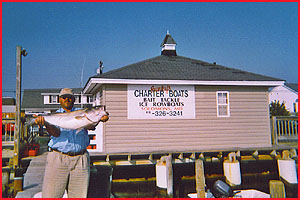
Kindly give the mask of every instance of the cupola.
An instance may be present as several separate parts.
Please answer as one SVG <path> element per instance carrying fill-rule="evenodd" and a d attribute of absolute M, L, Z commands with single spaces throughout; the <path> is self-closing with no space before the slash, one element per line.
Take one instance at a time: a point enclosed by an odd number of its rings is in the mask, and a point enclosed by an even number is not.
<path fill-rule="evenodd" d="M 167 31 L 167 33 L 163 41 L 160 46 L 162 47 L 161 54 L 161 55 L 172 56 L 177 56 L 176 49 L 176 43 L 175 41 L 169 33 L 169 31 Z"/>

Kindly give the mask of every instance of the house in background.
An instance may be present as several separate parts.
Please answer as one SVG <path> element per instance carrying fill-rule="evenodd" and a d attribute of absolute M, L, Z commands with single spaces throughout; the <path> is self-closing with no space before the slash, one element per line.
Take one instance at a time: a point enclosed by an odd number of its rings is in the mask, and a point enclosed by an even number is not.
<path fill-rule="evenodd" d="M 16 116 L 16 102 L 15 98 L 9 97 L 2 97 L 2 141 L 12 141 L 13 139 L 12 135 L 13 135 L 15 127 L 14 121 Z M 21 113 L 21 116 L 24 116 L 24 113 Z"/>
<path fill-rule="evenodd" d="M 21 107 L 23 112 L 25 112 L 25 115 L 42 114 L 52 113 L 60 108 L 60 104 L 58 99 L 61 88 L 57 89 L 24 89 L 22 101 L 22 105 Z M 92 95 L 87 94 L 83 95 L 82 92 L 82 88 L 72 88 L 75 96 L 75 102 L 74 107 L 80 108 L 84 108 L 93 106 L 94 102 Z M 89 130 L 88 132 L 90 139 L 90 146 L 88 147 L 89 151 L 96 151 L 96 144 L 101 144 L 102 141 L 98 141 L 96 137 L 95 138 L 96 133 L 95 132 L 97 129 L 95 131 Z M 37 127 L 32 126 L 30 131 L 37 132 L 39 131 Z M 101 127 L 101 125 L 98 126 Z"/>
<path fill-rule="evenodd" d="M 268 90 L 270 87 L 283 86 L 284 80 L 265 76 L 235 69 L 216 64 L 177 55 L 175 41 L 168 32 L 161 45 L 162 49 L 161 55 L 114 70 L 105 73 L 90 77 L 83 90 L 84 95 L 94 95 L 96 104 L 106 105 L 106 109 L 110 114 L 110 120 L 98 127 L 99 134 L 95 134 L 101 142 L 97 148 L 100 154 L 171 152 L 185 152 L 227 150 L 236 150 L 271 147 L 272 145 L 271 138 L 269 108 L 269 94 Z"/>
<path fill-rule="evenodd" d="M 32 114 L 51 113 L 56 111 L 56 110 L 60 108 L 59 100 L 58 99 L 59 93 L 61 89 L 24 89 L 24 91 L 22 101 L 22 105 L 21 107 L 25 114 Z M 75 96 L 75 102 L 74 106 L 80 108 L 84 108 L 90 106 L 92 106 L 93 102 L 93 97 L 90 95 L 84 95 L 80 92 L 82 92 L 82 88 L 72 88 L 73 91 Z"/>
<path fill-rule="evenodd" d="M 13 118 L 15 117 L 16 107 L 16 102 L 15 98 L 9 97 L 2 97 L 2 119 L 7 118 Z"/>
<path fill-rule="evenodd" d="M 281 103 L 285 103 L 285 105 L 287 109 L 290 113 L 297 113 L 298 111 L 298 84 L 296 83 L 285 83 L 285 84 L 280 86 L 274 87 L 269 89 L 269 103 L 270 103 L 276 100 L 280 102 Z"/>

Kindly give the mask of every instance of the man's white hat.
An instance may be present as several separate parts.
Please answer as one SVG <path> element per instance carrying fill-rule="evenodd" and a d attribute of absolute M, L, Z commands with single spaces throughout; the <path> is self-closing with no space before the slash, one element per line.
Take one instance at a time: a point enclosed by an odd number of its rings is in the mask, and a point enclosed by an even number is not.
<path fill-rule="evenodd" d="M 74 95 L 72 89 L 68 88 L 65 88 L 61 89 L 61 90 L 59 94 L 59 96 L 66 95 L 66 94 L 71 95 L 75 96 Z"/>

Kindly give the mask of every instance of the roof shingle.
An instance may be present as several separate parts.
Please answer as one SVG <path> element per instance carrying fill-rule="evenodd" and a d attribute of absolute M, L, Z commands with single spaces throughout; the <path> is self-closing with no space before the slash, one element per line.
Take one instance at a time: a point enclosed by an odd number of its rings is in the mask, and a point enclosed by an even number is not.
<path fill-rule="evenodd" d="M 92 78 L 124 79 L 135 79 L 158 80 L 185 80 L 208 81 L 283 81 L 280 79 L 266 76 L 245 71 L 240 70 L 202 61 L 181 56 L 168 56 L 162 55 L 160 56 L 154 57 L 143 61 L 128 65 L 124 67 L 101 74 L 91 77 Z"/>

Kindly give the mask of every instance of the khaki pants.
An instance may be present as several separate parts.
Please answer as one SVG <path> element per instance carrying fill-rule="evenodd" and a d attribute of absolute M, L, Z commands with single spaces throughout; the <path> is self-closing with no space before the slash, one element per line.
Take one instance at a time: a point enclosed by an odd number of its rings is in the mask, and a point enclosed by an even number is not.
<path fill-rule="evenodd" d="M 42 194 L 42 198 L 62 198 L 66 188 L 68 192 L 68 198 L 86 198 L 88 189 L 90 172 L 90 164 L 89 154 L 87 151 L 85 154 L 77 156 L 70 156 L 62 154 L 63 153 L 53 151 L 48 153 L 43 184 Z"/>

